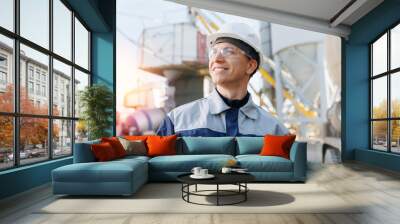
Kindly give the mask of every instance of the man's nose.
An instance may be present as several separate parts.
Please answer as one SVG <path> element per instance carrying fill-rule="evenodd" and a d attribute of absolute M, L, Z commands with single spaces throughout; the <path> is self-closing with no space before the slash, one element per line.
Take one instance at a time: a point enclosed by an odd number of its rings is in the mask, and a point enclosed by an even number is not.
<path fill-rule="evenodd" d="M 225 59 L 221 53 L 220 51 L 216 51 L 218 52 L 214 55 L 213 60 L 216 61 L 223 61 Z"/>

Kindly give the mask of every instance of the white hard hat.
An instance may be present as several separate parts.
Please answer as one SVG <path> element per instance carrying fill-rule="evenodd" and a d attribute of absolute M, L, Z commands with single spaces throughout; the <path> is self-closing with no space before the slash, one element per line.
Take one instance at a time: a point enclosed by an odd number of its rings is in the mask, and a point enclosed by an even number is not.
<path fill-rule="evenodd" d="M 263 58 L 262 53 L 260 47 L 260 41 L 259 37 L 249 25 L 242 23 L 226 23 L 216 32 L 208 35 L 207 38 L 207 43 L 209 48 L 211 48 L 215 43 L 218 38 L 226 37 L 231 38 L 237 39 L 242 41 L 249 45 L 258 53 L 260 61 L 260 65 L 262 64 Z"/>

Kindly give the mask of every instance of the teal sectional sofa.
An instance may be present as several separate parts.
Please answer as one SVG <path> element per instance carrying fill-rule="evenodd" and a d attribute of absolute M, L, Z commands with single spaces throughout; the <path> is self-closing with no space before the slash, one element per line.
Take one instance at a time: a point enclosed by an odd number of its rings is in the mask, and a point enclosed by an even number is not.
<path fill-rule="evenodd" d="M 100 142 L 96 141 L 75 144 L 74 155 L 74 163 L 52 170 L 52 185 L 54 194 L 83 195 L 131 195 L 147 182 L 175 181 L 178 175 L 189 172 L 194 167 L 199 166 L 208 169 L 212 172 L 219 172 L 222 167 L 227 164 L 228 160 L 235 159 L 242 168 L 247 168 L 250 173 L 254 175 L 259 182 L 305 182 L 307 167 L 306 142 L 295 142 L 292 146 L 290 154 L 290 160 L 281 157 L 271 156 L 262 156 L 258 155 L 263 145 L 263 137 L 183 137 L 177 139 L 177 155 L 152 157 L 142 156 L 128 156 L 121 159 L 104 162 L 96 162 L 89 145 Z"/>

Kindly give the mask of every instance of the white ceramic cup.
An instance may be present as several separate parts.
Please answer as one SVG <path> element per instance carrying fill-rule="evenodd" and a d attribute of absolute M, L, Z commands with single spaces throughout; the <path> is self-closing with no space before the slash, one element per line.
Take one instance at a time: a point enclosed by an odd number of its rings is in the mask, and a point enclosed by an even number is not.
<path fill-rule="evenodd" d="M 221 172 L 224 173 L 229 173 L 233 170 L 231 168 L 227 167 L 222 167 L 222 168 Z"/>
<path fill-rule="evenodd" d="M 208 174 L 208 169 L 201 169 L 200 172 L 200 176 L 207 176 Z"/>
<path fill-rule="evenodd" d="M 202 170 L 202 167 L 196 167 L 192 168 L 191 172 L 195 175 L 199 176 L 200 175 L 201 175 L 200 171 Z"/>

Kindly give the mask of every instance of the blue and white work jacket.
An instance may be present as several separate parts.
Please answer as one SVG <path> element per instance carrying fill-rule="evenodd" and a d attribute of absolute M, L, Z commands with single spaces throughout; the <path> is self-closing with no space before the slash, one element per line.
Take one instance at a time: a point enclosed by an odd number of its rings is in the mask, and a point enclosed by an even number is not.
<path fill-rule="evenodd" d="M 215 89 L 209 96 L 180 106 L 169 112 L 156 133 L 163 136 L 176 134 L 180 136 L 213 136 L 217 137 L 224 136 L 263 136 L 267 134 L 278 135 L 283 135 L 288 134 L 287 128 L 278 120 L 265 110 L 255 104 L 250 97 L 246 104 L 239 108 L 231 108 L 226 104 Z"/>

